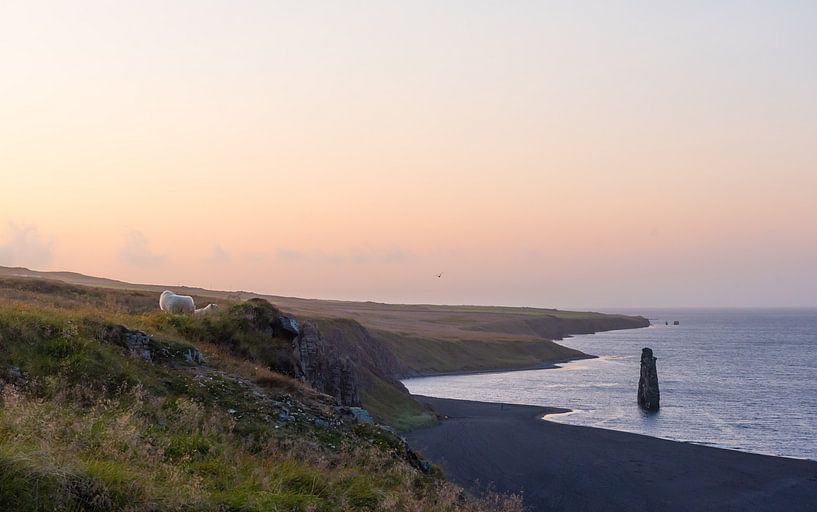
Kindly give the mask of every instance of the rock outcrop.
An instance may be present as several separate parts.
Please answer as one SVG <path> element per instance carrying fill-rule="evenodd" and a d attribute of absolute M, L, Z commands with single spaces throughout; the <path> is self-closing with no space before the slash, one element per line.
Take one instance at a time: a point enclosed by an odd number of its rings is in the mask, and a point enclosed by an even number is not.
<path fill-rule="evenodd" d="M 656 362 L 652 349 L 644 347 L 642 350 L 640 370 L 640 377 L 638 387 L 638 403 L 640 407 L 648 411 L 655 411 L 659 409 L 660 396 L 657 373 Z"/>
<path fill-rule="evenodd" d="M 336 414 L 343 419 L 357 423 L 365 423 L 369 424 L 373 423 L 373 419 L 367 410 L 361 407 L 351 407 L 339 406 L 335 408 Z"/>
<path fill-rule="evenodd" d="M 300 334 L 298 325 L 296 319 L 287 316 L 281 315 L 277 317 L 277 324 L 278 328 L 283 335 L 293 338 L 297 337 Z"/>
<path fill-rule="evenodd" d="M 0 370 L 0 388 L 5 384 L 11 384 L 17 386 L 22 386 L 25 384 L 25 380 L 21 371 L 20 368 L 12 366 L 4 369 Z"/>
<path fill-rule="evenodd" d="M 183 350 L 182 355 L 184 359 L 188 364 L 192 364 L 201 365 L 206 364 L 206 360 L 204 356 L 200 351 L 196 349 L 191 347 Z"/>
<path fill-rule="evenodd" d="M 356 406 L 360 405 L 358 378 L 355 367 L 350 358 L 354 356 L 324 336 L 313 322 L 300 322 L 293 317 L 286 315 L 268 301 L 261 298 L 253 298 L 242 303 L 231 306 L 222 314 L 215 316 L 203 324 L 208 330 L 201 335 L 205 338 L 213 338 L 226 345 L 236 352 L 265 364 L 272 370 L 301 380 L 320 392 L 334 397 L 339 406 Z"/>
<path fill-rule="evenodd" d="M 316 326 L 308 321 L 301 326 L 299 336 L 293 340 L 293 350 L 302 379 L 317 390 L 334 397 L 340 405 L 356 406 L 360 404 L 357 375 L 348 357 L 342 357 L 336 349 L 325 340 Z"/>
<path fill-rule="evenodd" d="M 148 334 L 139 330 L 133 330 L 121 325 L 110 325 L 101 326 L 100 340 L 114 344 L 126 349 L 131 357 L 138 358 L 148 362 L 158 362 L 183 361 L 189 364 L 200 365 L 207 363 L 204 356 L 199 350 L 191 346 L 172 346 L 162 342 L 156 341 Z"/>
<path fill-rule="evenodd" d="M 153 355 L 150 346 L 150 337 L 147 333 L 137 330 L 131 330 L 122 325 L 110 325 L 104 327 L 101 339 L 106 341 L 126 348 L 131 356 L 143 359 L 146 361 L 153 361 Z"/>

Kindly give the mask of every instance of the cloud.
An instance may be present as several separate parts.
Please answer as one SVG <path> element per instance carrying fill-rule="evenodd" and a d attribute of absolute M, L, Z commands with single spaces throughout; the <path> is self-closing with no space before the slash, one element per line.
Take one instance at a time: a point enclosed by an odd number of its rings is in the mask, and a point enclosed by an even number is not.
<path fill-rule="evenodd" d="M 149 246 L 149 241 L 139 230 L 131 230 L 126 236 L 126 241 L 124 246 L 120 251 L 119 255 L 121 260 L 130 265 L 137 267 L 148 267 L 161 266 L 165 261 L 165 257 L 152 251 Z"/>
<path fill-rule="evenodd" d="M 247 262 L 251 264 L 258 264 L 262 262 L 267 259 L 267 255 L 263 252 L 249 251 L 241 254 L 242 259 Z"/>
<path fill-rule="evenodd" d="M 384 250 L 362 249 L 354 249 L 348 252 L 334 252 L 328 253 L 320 251 L 310 252 L 305 252 L 293 249 L 285 248 L 279 248 L 276 253 L 276 259 L 283 262 L 301 262 L 327 264 L 352 264 L 389 263 L 398 263 L 403 262 L 410 258 L 411 254 L 403 249 L 397 248 Z"/>
<path fill-rule="evenodd" d="M 43 239 L 40 235 L 36 226 L 32 225 L 18 226 L 12 222 L 8 222 L 9 235 L 5 241 L 0 244 L 0 264 L 7 265 L 20 265 L 28 267 L 35 267 L 48 264 L 52 258 L 53 241 L 49 239 Z"/>
<path fill-rule="evenodd" d="M 310 258 L 304 253 L 300 251 L 286 248 L 279 248 L 276 253 L 276 258 L 282 261 L 293 262 L 304 261 Z"/>
<path fill-rule="evenodd" d="M 396 247 L 395 249 L 381 250 L 359 249 L 353 250 L 348 259 L 353 263 L 357 264 L 380 263 L 399 263 L 404 261 L 409 257 L 409 253 Z"/>
<path fill-rule="evenodd" d="M 219 244 L 214 245 L 210 254 L 207 259 L 207 263 L 218 264 L 225 264 L 230 262 L 231 260 L 230 256 Z"/>
<path fill-rule="evenodd" d="M 411 258 L 412 254 L 405 250 L 398 248 L 387 250 L 379 255 L 380 260 L 386 263 L 398 263 L 403 262 Z"/>

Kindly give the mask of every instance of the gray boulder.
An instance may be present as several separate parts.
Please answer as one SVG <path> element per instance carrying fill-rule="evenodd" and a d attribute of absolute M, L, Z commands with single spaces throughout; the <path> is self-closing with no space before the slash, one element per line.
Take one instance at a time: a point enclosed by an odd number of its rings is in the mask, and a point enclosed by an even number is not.
<path fill-rule="evenodd" d="M 7 367 L 4 372 L 0 372 L 0 388 L 4 383 L 11 384 L 17 386 L 21 386 L 25 383 L 23 375 L 19 367 Z"/>
<path fill-rule="evenodd" d="M 126 348 L 131 356 L 143 359 L 146 361 L 153 361 L 153 356 L 150 347 L 150 337 L 147 333 L 137 330 L 131 330 L 122 325 L 109 325 L 104 328 L 101 338 L 103 340 Z"/>
<path fill-rule="evenodd" d="M 369 413 L 365 408 L 354 406 L 356 407 L 350 407 L 343 406 L 335 408 L 336 412 L 343 419 L 358 423 L 374 423 L 373 419 Z"/>
<path fill-rule="evenodd" d="M 183 353 L 183 357 L 186 362 L 190 364 L 196 364 L 201 365 L 206 363 L 206 360 L 204 356 L 200 351 L 192 347 L 187 349 Z"/>
<path fill-rule="evenodd" d="M 126 332 L 124 336 L 124 342 L 129 352 L 132 356 L 144 359 L 146 361 L 152 361 L 153 357 L 150 347 L 150 337 L 146 332 L 136 330 L 132 331 Z"/>
<path fill-rule="evenodd" d="M 361 407 L 351 407 L 350 410 L 351 414 L 357 422 L 362 423 L 373 423 L 373 419 L 367 410 Z"/>

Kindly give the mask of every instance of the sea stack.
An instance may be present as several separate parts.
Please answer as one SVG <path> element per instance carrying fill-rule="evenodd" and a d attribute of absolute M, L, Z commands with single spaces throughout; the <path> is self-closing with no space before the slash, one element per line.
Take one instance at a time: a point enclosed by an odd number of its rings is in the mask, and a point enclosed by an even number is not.
<path fill-rule="evenodd" d="M 660 396 L 656 365 L 656 357 L 654 357 L 652 349 L 648 348 L 643 348 L 641 358 L 641 366 L 639 383 L 638 388 L 638 403 L 640 407 L 648 411 L 655 411 L 659 409 Z"/>

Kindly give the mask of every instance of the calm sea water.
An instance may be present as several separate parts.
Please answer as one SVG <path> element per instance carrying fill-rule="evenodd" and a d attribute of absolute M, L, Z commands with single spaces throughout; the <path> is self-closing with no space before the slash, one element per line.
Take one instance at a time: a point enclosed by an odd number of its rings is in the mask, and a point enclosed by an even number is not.
<path fill-rule="evenodd" d="M 572 413 L 547 417 L 551 421 L 605 428 L 759 453 L 817 460 L 817 309 L 663 310 L 615 311 L 646 315 L 654 325 L 648 328 L 578 336 L 562 340 L 563 344 L 600 358 L 567 363 L 555 369 L 409 379 L 403 382 L 412 393 L 440 397 L 572 408 Z M 641 347 L 650 346 L 656 354 L 661 395 L 661 410 L 654 414 L 642 413 L 636 402 Z M 681 321 L 679 326 L 665 326 L 675 320 Z"/>

